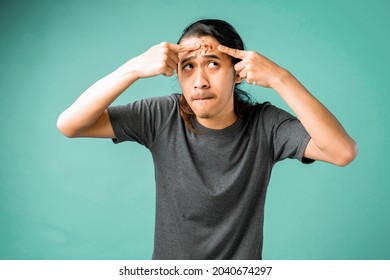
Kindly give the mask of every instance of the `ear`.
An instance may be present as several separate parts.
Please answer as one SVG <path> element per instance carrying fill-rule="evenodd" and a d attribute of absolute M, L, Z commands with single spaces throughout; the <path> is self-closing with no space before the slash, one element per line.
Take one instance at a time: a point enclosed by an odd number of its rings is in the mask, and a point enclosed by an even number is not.
<path fill-rule="evenodd" d="M 236 84 L 240 84 L 242 82 L 243 78 L 241 77 L 240 76 L 237 72 L 235 75 L 235 82 Z"/>

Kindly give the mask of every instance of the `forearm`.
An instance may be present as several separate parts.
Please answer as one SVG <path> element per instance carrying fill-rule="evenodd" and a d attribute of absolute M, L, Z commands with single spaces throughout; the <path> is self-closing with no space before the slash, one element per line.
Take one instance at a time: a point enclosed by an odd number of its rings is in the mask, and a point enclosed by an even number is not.
<path fill-rule="evenodd" d="M 354 158 L 356 154 L 356 145 L 352 138 L 348 135 L 340 123 L 328 109 L 323 105 L 291 74 L 287 71 L 283 71 L 283 74 L 271 85 L 274 89 L 294 112 L 311 137 L 316 146 L 328 161 L 341 165 L 350 158 Z"/>
<path fill-rule="evenodd" d="M 101 79 L 88 88 L 74 103 L 59 116 L 57 123 L 58 128 L 60 129 L 62 133 L 68 136 L 77 136 L 78 132 L 93 125 L 116 98 L 122 93 L 133 83 L 137 80 L 136 76 L 130 72 L 121 71 L 122 67 Z"/>
<path fill-rule="evenodd" d="M 305 88 L 293 75 L 264 56 L 256 52 L 233 49 L 221 45 L 217 48 L 222 52 L 241 60 L 239 63 L 235 64 L 234 68 L 238 75 L 249 83 L 258 85 L 264 87 L 269 87 L 274 89 L 294 112 L 311 137 L 311 139 L 306 147 L 304 156 L 311 158 L 325 161 L 339 165 L 346 165 L 354 159 L 357 153 L 357 147 L 354 141 L 347 133 L 335 117 L 313 96 Z"/>
<path fill-rule="evenodd" d="M 133 83 L 138 79 L 143 78 L 148 78 L 162 74 L 165 76 L 173 76 L 175 72 L 179 60 L 178 53 L 191 51 L 199 48 L 200 44 L 178 45 L 165 42 L 154 46 L 144 53 L 130 60 L 115 71 L 97 82 L 89 88 L 66 110 L 58 118 L 57 125 L 60 131 L 68 137 L 86 136 L 97 137 L 103 137 L 112 136 L 113 132 L 108 116 L 105 111 L 114 100 Z"/>

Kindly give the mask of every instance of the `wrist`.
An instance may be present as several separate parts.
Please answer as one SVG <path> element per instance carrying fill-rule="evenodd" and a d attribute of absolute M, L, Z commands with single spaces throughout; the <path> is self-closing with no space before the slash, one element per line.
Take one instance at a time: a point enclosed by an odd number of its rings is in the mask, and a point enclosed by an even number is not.
<path fill-rule="evenodd" d="M 281 68 L 277 71 L 279 72 L 276 74 L 271 82 L 270 87 L 277 91 L 281 88 L 287 85 L 291 80 L 295 78 L 293 76 L 288 70 Z"/>
<path fill-rule="evenodd" d="M 133 82 L 141 78 L 141 76 L 132 65 L 131 60 L 121 66 L 113 72 L 112 71 L 112 76 L 123 79 L 123 78 L 132 82 Z"/>

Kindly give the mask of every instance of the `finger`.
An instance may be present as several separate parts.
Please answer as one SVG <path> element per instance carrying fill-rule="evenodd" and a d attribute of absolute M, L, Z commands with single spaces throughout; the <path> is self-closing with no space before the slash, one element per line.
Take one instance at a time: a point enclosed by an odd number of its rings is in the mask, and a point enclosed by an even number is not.
<path fill-rule="evenodd" d="M 166 61 L 166 66 L 173 70 L 175 70 L 177 66 L 177 62 L 176 64 L 173 60 L 169 59 Z"/>
<path fill-rule="evenodd" d="M 240 61 L 240 62 L 234 65 L 234 69 L 236 72 L 240 72 L 241 71 L 245 68 L 246 64 L 246 62 L 244 61 Z"/>
<path fill-rule="evenodd" d="M 167 77 L 173 76 L 175 72 L 170 68 L 168 68 L 161 74 Z"/>
<path fill-rule="evenodd" d="M 224 45 L 220 45 L 219 44 L 218 49 L 220 52 L 225 53 L 233 57 L 241 59 L 244 59 L 246 55 L 246 52 L 242 50 L 237 49 L 233 49 L 225 46 Z"/>
<path fill-rule="evenodd" d="M 179 63 L 179 59 L 178 54 L 172 51 L 171 51 L 166 55 L 168 55 L 168 59 L 172 60 L 175 64 L 178 64 Z"/>
<path fill-rule="evenodd" d="M 246 79 L 247 77 L 248 70 L 244 68 L 242 71 L 238 72 L 237 72 L 241 78 Z"/>
<path fill-rule="evenodd" d="M 176 53 L 178 53 L 192 51 L 196 50 L 200 48 L 200 44 L 199 43 L 185 44 L 175 44 L 169 43 L 169 49 L 175 52 Z"/>

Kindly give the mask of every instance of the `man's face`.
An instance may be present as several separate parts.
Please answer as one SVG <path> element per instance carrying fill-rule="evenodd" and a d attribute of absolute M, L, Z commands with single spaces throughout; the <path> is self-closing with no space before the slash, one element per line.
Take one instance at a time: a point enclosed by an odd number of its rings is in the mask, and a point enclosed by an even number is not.
<path fill-rule="evenodd" d="M 237 80 L 231 59 L 228 55 L 220 52 L 217 48 L 219 44 L 214 38 L 207 36 L 205 37 L 191 37 L 183 39 L 181 43 L 186 44 L 197 43 L 202 44 L 200 48 L 194 51 L 180 53 L 177 73 L 180 85 L 187 102 L 200 122 L 212 120 L 213 124 L 220 122 L 223 128 L 223 122 L 230 118 L 231 119 L 236 117 L 234 111 L 234 87 Z"/>

